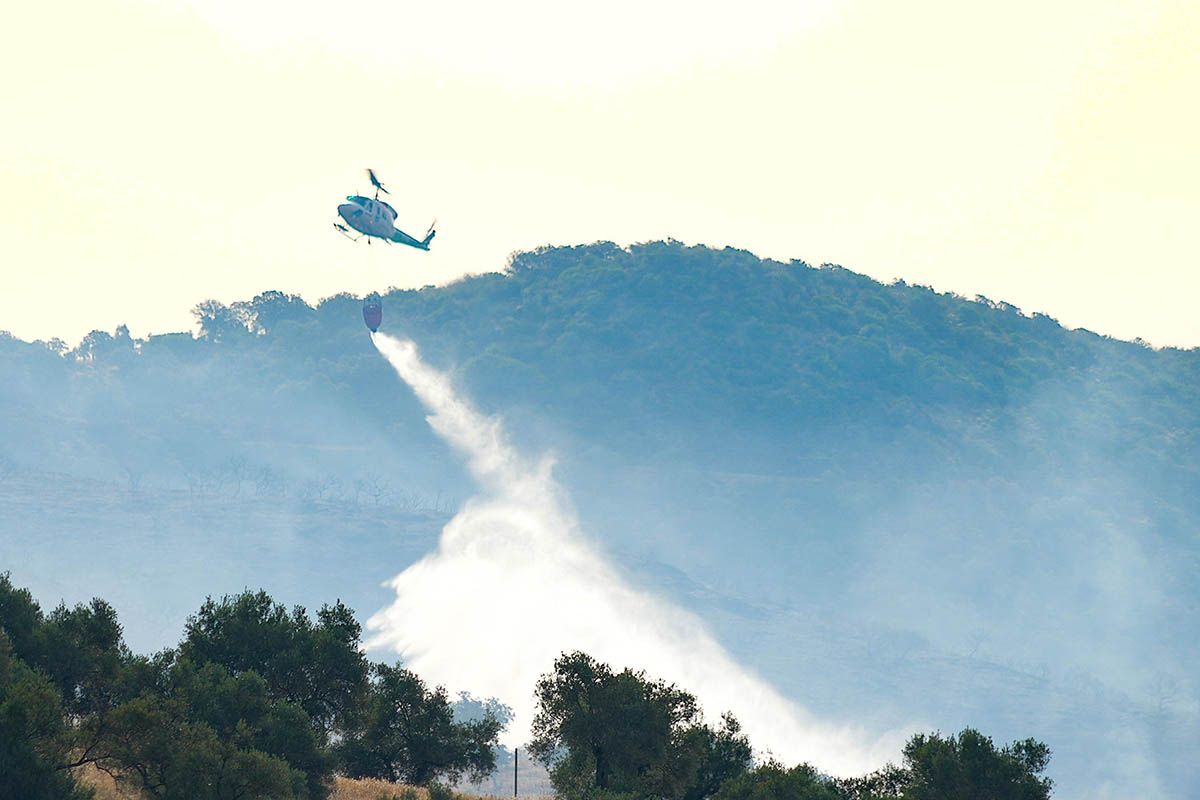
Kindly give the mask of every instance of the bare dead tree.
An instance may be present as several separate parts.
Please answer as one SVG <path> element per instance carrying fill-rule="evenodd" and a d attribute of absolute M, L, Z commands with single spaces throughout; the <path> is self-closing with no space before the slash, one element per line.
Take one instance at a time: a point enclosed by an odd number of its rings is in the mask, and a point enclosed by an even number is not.
<path fill-rule="evenodd" d="M 244 483 L 250 479 L 251 469 L 248 460 L 243 456 L 239 455 L 230 457 L 222 466 L 222 477 L 226 479 L 232 488 L 233 497 L 240 497 Z"/>

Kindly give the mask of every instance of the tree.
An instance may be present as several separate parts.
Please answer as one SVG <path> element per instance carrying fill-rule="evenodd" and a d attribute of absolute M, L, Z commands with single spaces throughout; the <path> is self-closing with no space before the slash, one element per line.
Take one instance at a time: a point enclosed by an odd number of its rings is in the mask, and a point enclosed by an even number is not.
<path fill-rule="evenodd" d="M 71 353 L 78 359 L 85 362 L 103 362 L 110 365 L 128 363 L 128 359 L 136 355 L 136 342 L 132 339 L 127 325 L 119 325 L 113 335 L 104 331 L 94 330 L 84 337 L 77 348 Z"/>
<path fill-rule="evenodd" d="M 241 628 L 220 615 L 221 605 L 212 603 L 205 620 L 224 620 L 205 628 L 213 637 L 197 636 L 194 650 L 238 664 L 238 652 L 247 664 L 236 671 L 215 658 L 196 660 L 169 650 L 154 658 L 136 658 L 127 651 L 114 608 L 100 599 L 70 609 L 64 604 L 45 616 L 27 591 L 15 589 L 7 575 L 0 575 L 0 629 L 14 631 L 21 648 L 5 645 L 26 660 L 23 698 L 41 697 L 39 709 L 56 708 L 57 729 L 43 721 L 40 748 L 58 771 L 91 762 L 150 796 L 168 798 L 324 798 L 333 761 L 324 746 L 325 731 L 283 690 L 274 692 L 253 667 L 272 671 L 284 687 L 301 687 L 294 693 L 324 710 L 345 686 L 338 682 L 362 657 L 356 647 L 359 629 L 348 608 L 324 608 L 316 625 L 298 608 L 294 617 L 286 616 L 267 646 L 282 642 L 292 645 L 273 653 L 248 645 L 253 635 L 266 636 L 262 615 L 230 613 L 229 618 L 246 622 Z M 274 610 L 269 598 L 245 594 L 243 607 Z"/>
<path fill-rule="evenodd" d="M 15 588 L 7 574 L 0 575 L 0 767 L 14 790 L 0 797 L 76 797 L 67 769 L 91 763 L 150 797 L 211 800 L 319 799 L 327 796 L 333 760 L 325 745 L 332 720 L 352 704 L 365 686 L 365 660 L 357 648 L 359 628 L 350 611 L 340 604 L 322 609 L 315 624 L 299 607 L 290 615 L 261 592 L 206 605 L 195 619 L 180 653 L 168 650 L 152 658 L 133 657 L 125 646 L 115 610 L 101 599 L 69 608 L 64 604 L 45 616 L 28 591 Z M 324 725 L 316 724 L 300 703 L 325 714 Z"/>
<path fill-rule="evenodd" d="M 676 741 L 666 774 L 671 779 L 659 785 L 660 796 L 681 798 L 681 800 L 703 800 L 714 796 L 726 782 L 747 772 L 752 764 L 752 748 L 735 717 L 727 713 L 722 718 L 721 726 L 715 730 L 703 724 L 693 724 L 676 737 Z"/>
<path fill-rule="evenodd" d="M 157 691 L 147 691 L 106 714 L 97 726 L 96 762 L 99 767 L 152 797 L 246 800 L 253 798 L 319 798 L 326 796 L 332 763 L 308 717 L 295 705 L 271 698 L 264 680 L 251 671 L 235 676 L 215 662 L 198 665 L 180 658 L 166 668 Z"/>
<path fill-rule="evenodd" d="M 503 724 L 490 709 L 485 708 L 480 718 L 455 723 L 453 709 L 444 689 L 429 690 L 415 674 L 397 665 L 375 664 L 369 693 L 346 731 L 338 750 L 341 766 L 351 777 L 367 777 L 425 785 L 439 778 L 455 782 L 465 775 L 478 781 L 495 769 L 495 746 Z"/>
<path fill-rule="evenodd" d="M 72 739 L 66 726 L 60 696 L 49 680 L 32 669 L 14 655 L 12 644 L 4 630 L 0 627 L 0 797 L 27 800 L 86 800 L 92 793 L 76 785 L 69 773 L 63 769 L 72 745 Z"/>
<path fill-rule="evenodd" d="M 67 709 L 75 715 L 83 715 L 112 707 L 119 699 L 123 669 L 132 657 L 123 641 L 123 632 L 114 607 L 98 598 L 85 605 L 79 604 L 72 609 L 61 603 L 45 621 L 39 631 L 39 657 L 37 665 L 49 675 L 62 693 Z"/>
<path fill-rule="evenodd" d="M 289 321 L 302 323 L 312 317 L 313 309 L 304 302 L 299 296 L 291 295 L 278 291 L 265 291 L 247 302 L 235 303 L 233 309 L 238 318 L 244 320 L 251 330 L 260 333 L 269 333 L 274 331 L 279 324 Z"/>
<path fill-rule="evenodd" d="M 236 729 L 233 736 L 222 736 L 209 724 L 189 719 L 185 702 L 178 699 L 147 695 L 122 705 L 111 714 L 107 722 L 106 756 L 96 764 L 123 783 L 132 785 L 147 796 L 164 800 L 297 800 L 309 797 L 304 774 L 290 768 L 286 761 L 250 747 L 245 728 Z"/>
<path fill-rule="evenodd" d="M 910 739 L 903 751 L 906 765 L 912 775 L 903 795 L 906 800 L 956 800 L 967 797 L 977 800 L 1048 800 L 1053 781 L 1040 775 L 1047 767 L 1051 755 L 1048 746 L 1032 739 L 1014 742 L 998 750 L 990 738 L 969 727 L 956 736 L 943 737 L 938 734 L 919 734 Z"/>
<path fill-rule="evenodd" d="M 38 632 L 44 621 L 42 611 L 28 590 L 15 587 L 12 583 L 8 572 L 2 572 L 0 576 L 0 628 L 6 635 L 14 656 L 27 662 L 36 661 L 40 653 L 37 638 Z"/>
<path fill-rule="evenodd" d="M 485 699 L 475 698 L 470 692 L 459 692 L 457 700 L 452 703 L 454 718 L 457 722 L 467 722 L 483 720 L 489 716 L 506 726 L 513 718 L 513 709 L 494 697 Z"/>
<path fill-rule="evenodd" d="M 302 607 L 295 607 L 291 613 L 264 592 L 245 592 L 216 601 L 209 597 L 197 614 L 189 618 L 179 653 L 195 663 L 213 662 L 222 665 L 235 675 L 251 670 L 264 678 L 272 696 L 298 705 L 326 733 L 355 702 L 358 695 L 366 689 L 368 662 L 359 650 L 361 627 L 350 609 L 340 602 L 320 608 L 315 624 Z"/>
<path fill-rule="evenodd" d="M 834 782 L 845 800 L 883 800 L 902 797 L 912 778 L 911 771 L 890 763 L 866 776 L 834 779 Z"/>
<path fill-rule="evenodd" d="M 66 741 L 57 768 L 77 766 L 94 760 L 104 712 L 138 693 L 136 681 L 143 672 L 140 661 L 132 657 L 123 641 L 121 628 L 113 608 L 100 598 L 71 608 L 62 603 L 47 618 L 27 590 L 14 588 L 7 574 L 0 574 L 0 631 L 5 632 L 13 655 L 23 667 L 37 671 L 38 679 L 47 681 L 52 687 Z"/>
<path fill-rule="evenodd" d="M 831 780 L 821 775 L 811 766 L 804 764 L 788 769 L 775 762 L 768 762 L 727 782 L 714 796 L 715 800 L 842 800 L 842 795 Z"/>
<path fill-rule="evenodd" d="M 719 732 L 703 726 L 694 696 L 665 682 L 648 679 L 643 673 L 626 669 L 618 673 L 582 652 L 561 655 L 552 672 L 539 679 L 535 692 L 539 706 L 529 747 L 531 755 L 548 767 L 557 792 L 567 798 L 591 796 L 596 793 L 679 798 L 704 798 L 730 777 L 749 768 L 750 748 L 733 717 L 727 715 Z"/>
<path fill-rule="evenodd" d="M 201 337 L 213 343 L 225 342 L 237 336 L 247 334 L 247 322 L 241 309 L 227 306 L 215 300 L 210 299 L 201 302 L 194 307 L 192 313 L 200 327 Z"/>

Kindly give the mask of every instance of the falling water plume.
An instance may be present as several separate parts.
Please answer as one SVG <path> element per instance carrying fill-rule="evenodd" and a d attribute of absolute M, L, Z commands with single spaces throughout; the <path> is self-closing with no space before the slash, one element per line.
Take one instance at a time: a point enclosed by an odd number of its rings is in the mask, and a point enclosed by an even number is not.
<path fill-rule="evenodd" d="M 369 620 L 370 647 L 389 647 L 427 681 L 500 699 L 514 707 L 516 718 L 508 740 L 519 745 L 529 734 L 535 682 L 563 651 L 581 650 L 617 668 L 632 667 L 670 681 L 695 694 L 711 720 L 728 709 L 736 715 L 753 743 L 790 763 L 806 760 L 833 774 L 853 774 L 871 770 L 898 754 L 903 731 L 873 737 L 858 729 L 823 722 L 735 662 L 695 615 L 628 583 L 584 535 L 562 487 L 553 479 L 550 458 L 529 461 L 508 442 L 499 420 L 482 415 L 456 393 L 448 377 L 422 362 L 415 344 L 376 333 L 372 341 L 430 412 L 428 420 L 434 431 L 464 457 L 481 490 L 445 526 L 437 549 L 392 579 L 396 600 Z"/>

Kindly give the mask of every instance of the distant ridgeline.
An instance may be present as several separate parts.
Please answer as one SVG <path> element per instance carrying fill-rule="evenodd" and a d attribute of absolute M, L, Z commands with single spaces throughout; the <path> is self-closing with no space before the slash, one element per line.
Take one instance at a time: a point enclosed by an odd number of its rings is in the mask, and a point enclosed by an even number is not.
<path fill-rule="evenodd" d="M 608 243 L 515 254 L 506 272 L 466 278 L 444 287 L 387 294 L 384 331 L 414 337 L 437 364 L 452 367 L 481 407 L 558 426 L 561 432 L 642 458 L 674 458 L 722 470 L 804 474 L 830 470 L 919 471 L 946 464 L 1056 464 L 1088 472 L 1119 468 L 1156 476 L 1168 497 L 1195 503 L 1200 427 L 1200 351 L 1161 350 L 1060 327 L 1052 318 L 979 297 L 972 300 L 898 282 L 888 286 L 839 267 L 763 261 L 746 252 L 659 242 L 623 249 Z M 0 458 L 66 471 L 143 470 L 187 472 L 237 455 L 255 463 L 327 458 L 331 469 L 352 471 L 395 444 L 430 447 L 420 413 L 366 339 L 354 297 L 339 294 L 312 308 L 297 297 L 268 292 L 230 307 L 210 300 L 195 307 L 201 335 L 168 334 L 133 340 L 126 329 L 89 334 L 77 348 L 0 336 Z"/>

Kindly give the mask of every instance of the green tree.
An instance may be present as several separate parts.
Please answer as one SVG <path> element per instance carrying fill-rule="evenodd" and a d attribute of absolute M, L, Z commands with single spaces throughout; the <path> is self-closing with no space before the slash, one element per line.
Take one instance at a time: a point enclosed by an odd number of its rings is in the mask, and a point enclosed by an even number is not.
<path fill-rule="evenodd" d="M 36 661 L 40 653 L 37 640 L 37 634 L 43 622 L 43 615 L 40 608 L 28 590 L 15 587 L 12 583 L 9 572 L 0 573 L 0 627 L 6 634 L 14 656 L 28 662 Z"/>
<path fill-rule="evenodd" d="M 0 628 L 8 634 L 15 656 L 47 676 L 57 688 L 68 711 L 78 716 L 111 707 L 116 699 L 124 668 L 132 658 L 123 641 L 122 630 L 113 607 L 100 598 L 71 608 L 62 603 L 47 617 L 28 591 L 14 587 L 8 574 L 0 574 Z"/>
<path fill-rule="evenodd" d="M 0 797 L 27 800 L 85 800 L 93 795 L 90 791 L 75 784 L 69 772 L 63 768 L 68 760 L 73 740 L 64 722 L 64 712 L 59 694 L 49 680 L 14 656 L 12 644 L 4 630 L 0 628 Z"/>
<path fill-rule="evenodd" d="M 101 599 L 72 608 L 62 605 L 46 616 L 27 590 L 15 588 L 7 574 L 0 574 L 0 791 L 0 797 L 84 797 L 88 793 L 75 788 L 68 770 L 91 762 L 149 797 L 212 800 L 251 800 L 259 798 L 318 800 L 328 795 L 333 759 L 326 742 L 332 721 L 351 707 L 364 692 L 366 661 L 358 651 L 359 628 L 350 611 L 340 604 L 322 609 L 315 623 L 299 608 L 290 615 L 261 592 L 208 603 L 191 622 L 188 638 L 179 652 L 167 650 L 152 658 L 131 656 L 124 644 L 115 610 Z M 316 724 L 300 703 L 325 714 L 324 724 Z"/>
<path fill-rule="evenodd" d="M 123 632 L 114 608 L 103 600 L 95 599 L 91 603 L 70 608 L 61 603 L 46 619 L 39 632 L 39 667 L 49 675 L 62 693 L 68 710 L 78 716 L 111 708 L 119 700 L 124 669 L 132 657 L 123 641 Z"/>
<path fill-rule="evenodd" d="M 990 738 L 969 727 L 955 736 L 942 737 L 938 734 L 920 734 L 913 737 L 904 748 L 905 764 L 912 776 L 903 796 L 907 800 L 959 800 L 964 797 L 976 800 L 1047 800 L 1050 796 L 1053 781 L 1040 775 L 1047 767 L 1051 752 L 1045 744 L 1029 739 L 1014 742 L 998 750 Z"/>
<path fill-rule="evenodd" d="M 297 800 L 309 798 L 304 774 L 290 768 L 286 761 L 251 748 L 247 732 L 239 728 L 232 737 L 221 736 L 208 724 L 189 720 L 186 706 L 177 699 L 148 695 L 124 704 L 110 714 L 107 723 L 106 756 L 97 762 L 101 768 L 150 797 L 166 800 Z"/>
<path fill-rule="evenodd" d="M 842 800 L 843 796 L 831 780 L 821 775 L 811 766 L 804 764 L 788 769 L 775 762 L 769 762 L 726 782 L 714 796 L 715 800 Z"/>
<path fill-rule="evenodd" d="M 721 730 L 713 731 L 702 724 L 696 698 L 679 688 L 628 669 L 618 673 L 582 652 L 561 655 L 551 672 L 540 679 L 535 690 L 538 706 L 529 747 L 531 755 L 549 768 L 556 791 L 568 798 L 626 794 L 687 799 L 707 797 L 721 783 L 749 767 L 751 750 L 732 716 L 725 716 Z"/>
<path fill-rule="evenodd" d="M 845 800 L 886 800 L 890 798 L 902 798 L 913 777 L 909 770 L 893 764 L 889 764 L 865 776 L 835 779 L 835 783 Z"/>
<path fill-rule="evenodd" d="M 152 797 L 233 800 L 260 798 L 322 798 L 328 794 L 328 779 L 332 764 L 308 718 L 301 709 L 285 701 L 271 699 L 264 680 L 251 671 L 235 676 L 216 663 L 196 665 L 185 659 L 173 662 L 164 676 L 161 691 L 148 692 L 113 709 L 100 721 L 98 742 L 94 749 L 98 766 Z"/>
<path fill-rule="evenodd" d="M 301 606 L 290 611 L 263 591 L 245 592 L 216 601 L 209 597 L 197 614 L 188 619 L 180 655 L 196 663 L 215 662 L 236 675 L 252 670 L 265 680 L 271 696 L 297 705 L 327 734 L 336 722 L 354 703 L 367 686 L 368 662 L 359 649 L 362 630 L 351 609 L 339 602 L 319 609 L 315 623 Z"/>
<path fill-rule="evenodd" d="M 704 800 L 713 796 L 728 781 L 746 772 L 752 766 L 752 749 L 748 740 L 741 732 L 740 723 L 728 712 L 722 719 L 721 726 L 715 730 L 703 724 L 694 724 L 677 733 L 665 774 L 669 779 L 658 786 L 660 796 L 690 800 Z"/>
<path fill-rule="evenodd" d="M 440 779 L 455 782 L 465 775 L 477 781 L 495 769 L 495 745 L 504 724 L 487 708 L 479 719 L 455 723 L 453 709 L 444 688 L 429 690 L 417 675 L 397 665 L 375 664 L 369 692 L 350 723 L 338 748 L 342 769 L 351 777 L 368 777 L 424 785 Z"/>

